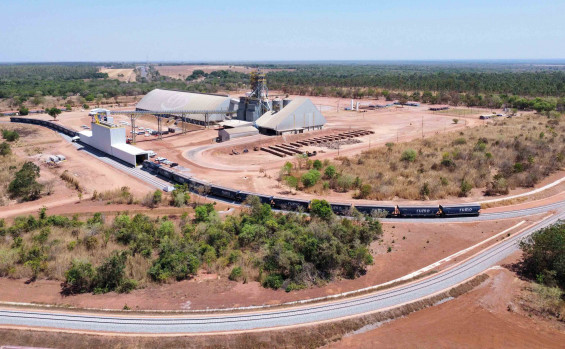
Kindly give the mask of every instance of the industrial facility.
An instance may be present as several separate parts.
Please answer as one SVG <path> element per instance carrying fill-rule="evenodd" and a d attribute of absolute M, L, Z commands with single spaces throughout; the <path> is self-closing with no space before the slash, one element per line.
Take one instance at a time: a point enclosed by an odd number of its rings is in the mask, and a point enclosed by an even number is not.
<path fill-rule="evenodd" d="M 239 137 L 253 135 L 259 132 L 268 135 L 277 135 L 293 133 L 302 133 L 309 130 L 322 129 L 326 122 L 325 118 L 312 102 L 306 98 L 297 98 L 296 100 L 275 98 L 270 100 L 265 74 L 260 71 L 250 73 L 251 92 L 237 99 L 233 99 L 227 95 L 205 94 L 189 92 L 155 89 L 142 98 L 136 107 L 136 111 L 151 111 L 158 117 L 167 117 L 181 118 L 185 121 L 201 125 L 218 124 L 224 128 L 219 130 L 218 141 L 224 141 Z M 242 122 L 244 128 L 240 129 L 229 122 Z M 226 111 L 223 113 L 198 113 L 198 111 Z M 226 116 L 236 114 L 233 119 Z M 167 111 L 161 115 L 159 111 Z M 173 111 L 179 111 L 178 115 Z"/>
<path fill-rule="evenodd" d="M 302 133 L 308 130 L 322 129 L 326 122 L 325 118 L 312 102 L 306 98 L 298 98 L 291 101 L 279 111 L 275 110 L 268 111 L 264 114 L 256 121 L 256 125 L 261 133 L 271 135 L 277 135 L 293 133 Z"/>
<path fill-rule="evenodd" d="M 104 113 L 92 114 L 91 130 L 86 130 L 79 132 L 79 137 L 81 142 L 134 166 L 138 166 L 149 158 L 148 152 L 126 143 L 126 130 L 124 126 L 120 126 L 113 123 L 113 118 Z"/>
<path fill-rule="evenodd" d="M 199 93 L 156 89 L 150 92 L 142 98 L 136 106 L 136 110 L 141 111 L 158 111 L 162 110 L 173 111 L 191 110 L 196 111 L 200 110 L 204 111 L 213 110 L 219 110 L 232 111 L 236 109 L 237 100 L 233 100 L 226 95 L 203 94 Z M 187 120 L 185 121 L 206 126 L 225 120 L 226 114 L 191 114 L 183 117 Z M 181 116 L 175 114 L 169 115 L 165 114 L 160 116 L 168 117 L 173 116 Z"/>

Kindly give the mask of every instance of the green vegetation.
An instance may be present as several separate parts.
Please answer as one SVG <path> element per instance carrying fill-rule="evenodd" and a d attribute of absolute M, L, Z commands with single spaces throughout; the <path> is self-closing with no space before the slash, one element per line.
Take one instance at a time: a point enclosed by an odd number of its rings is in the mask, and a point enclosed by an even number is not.
<path fill-rule="evenodd" d="M 192 220 L 186 215 L 175 221 L 165 217 L 154 219 L 142 214 L 132 216 L 121 212 L 109 223 L 100 212 L 85 221 L 58 216 L 48 216 L 43 208 L 38 216 L 17 217 L 12 225 L 0 224 L 0 236 L 12 237 L 0 240 L 0 276 L 46 277 L 63 280 L 62 289 L 63 294 L 74 294 L 88 292 L 128 292 L 140 285 L 150 282 L 163 282 L 191 278 L 201 269 L 221 274 L 233 280 L 256 280 L 266 287 L 283 288 L 288 291 L 326 282 L 339 277 L 354 278 L 364 273 L 367 265 L 373 262 L 367 246 L 382 234 L 381 224 L 372 218 L 359 216 L 352 220 L 344 219 L 334 216 L 327 201 L 314 202 L 312 217 L 300 214 L 273 213 L 269 205 L 262 205 L 257 197 L 252 197 L 248 200 L 249 208 L 238 214 L 220 220 L 212 204 L 197 206 Z M 59 267 L 63 260 L 68 268 L 61 274 Z"/>
<path fill-rule="evenodd" d="M 7 142 L 4 142 L 0 143 L 0 156 L 6 156 L 11 154 L 11 150 L 10 146 Z"/>
<path fill-rule="evenodd" d="M 565 128 L 561 115 L 553 113 L 550 117 L 539 115 L 496 119 L 485 127 L 470 128 L 458 133 L 443 134 L 392 146 L 379 147 L 362 153 L 354 157 L 340 157 L 320 171 L 328 182 L 320 181 L 313 185 L 300 184 L 297 189 L 320 194 L 329 189 L 339 192 L 352 191 L 351 196 L 355 198 L 382 200 L 390 200 L 396 197 L 414 200 L 440 199 L 448 197 L 469 195 L 473 188 L 480 188 L 487 195 L 502 195 L 517 187 L 531 187 L 554 172 L 562 169 L 565 164 Z M 294 165 L 290 175 L 299 178 L 311 171 L 306 164 L 305 169 Z"/>
<path fill-rule="evenodd" d="M 55 107 L 51 108 L 46 109 L 46 113 L 51 116 L 55 120 L 57 119 L 58 115 L 59 115 L 63 112 L 61 110 Z"/>
<path fill-rule="evenodd" d="M 552 287 L 557 286 L 565 289 L 565 223 L 561 222 L 537 231 L 525 240 L 521 241 L 520 246 L 523 253 L 523 258 L 520 267 L 523 274 L 541 284 Z"/>
<path fill-rule="evenodd" d="M 18 198 L 24 201 L 30 201 L 38 199 L 41 194 L 41 190 L 43 186 L 36 181 L 40 173 L 40 168 L 30 161 L 24 163 L 21 169 L 15 173 L 15 178 L 9 183 L 8 190 L 12 198 Z"/>
<path fill-rule="evenodd" d="M 20 136 L 19 136 L 18 132 L 11 130 L 3 129 L 2 132 L 2 138 L 9 142 L 13 142 L 18 140 Z"/>

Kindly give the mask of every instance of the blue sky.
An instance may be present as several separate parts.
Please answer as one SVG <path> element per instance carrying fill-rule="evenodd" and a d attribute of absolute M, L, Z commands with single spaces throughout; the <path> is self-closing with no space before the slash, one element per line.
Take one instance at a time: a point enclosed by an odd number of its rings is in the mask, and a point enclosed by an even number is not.
<path fill-rule="evenodd" d="M 472 1 L 440 0 L 416 1 L 391 0 L 385 1 L 263 1 L 190 1 L 162 0 L 158 1 L 82 0 L 0 0 L 0 62 L 35 61 L 196 61 L 373 60 L 531 59 L 565 59 L 565 1 L 479 0 Z"/>

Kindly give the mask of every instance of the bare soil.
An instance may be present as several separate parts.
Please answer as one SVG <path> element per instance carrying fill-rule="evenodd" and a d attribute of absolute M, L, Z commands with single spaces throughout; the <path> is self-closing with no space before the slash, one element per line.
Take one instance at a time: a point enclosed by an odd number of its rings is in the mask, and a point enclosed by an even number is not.
<path fill-rule="evenodd" d="M 101 68 L 99 73 L 107 73 L 109 78 L 112 79 L 116 79 L 120 81 L 128 82 L 132 82 L 136 81 L 136 75 L 134 69 L 119 69 Z"/>
<path fill-rule="evenodd" d="M 565 326 L 561 323 L 548 321 L 517 310 L 514 305 L 523 292 L 526 282 L 521 280 L 513 273 L 506 269 L 496 269 L 489 272 L 490 278 L 474 290 L 455 299 L 433 307 L 422 310 L 372 329 L 359 330 L 324 348 L 484 348 L 562 348 L 565 340 Z"/>

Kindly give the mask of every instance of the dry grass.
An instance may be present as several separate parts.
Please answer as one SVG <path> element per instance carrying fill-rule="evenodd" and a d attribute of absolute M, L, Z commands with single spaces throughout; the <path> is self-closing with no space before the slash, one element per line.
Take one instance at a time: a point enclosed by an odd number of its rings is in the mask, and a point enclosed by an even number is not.
<path fill-rule="evenodd" d="M 107 201 L 105 202 L 116 204 L 136 204 L 140 202 L 138 201 L 130 191 L 130 187 L 124 186 L 123 188 L 106 191 L 99 193 L 95 191 L 92 196 L 92 200 Z"/>
<path fill-rule="evenodd" d="M 351 158 L 339 158 L 340 163 L 336 164 L 337 172 L 351 178 L 359 177 L 359 183 L 371 185 L 371 189 L 367 199 L 390 200 L 396 197 L 408 199 L 438 199 L 454 196 L 464 196 L 468 193 L 461 189 L 464 180 L 468 185 L 466 189 L 477 188 L 484 190 L 490 195 L 504 194 L 517 187 L 531 187 L 544 178 L 561 168 L 565 160 L 565 126 L 556 119 L 549 119 L 543 116 L 535 115 L 525 117 L 496 120 L 483 127 L 470 128 L 458 133 L 447 134 L 401 144 L 393 144 L 368 151 Z M 412 149 L 416 155 L 414 161 L 402 160 L 403 153 Z M 343 191 L 335 180 L 329 184 L 331 189 Z M 319 192 L 322 185 L 320 181 L 311 191 Z"/>
<path fill-rule="evenodd" d="M 233 334 L 227 335 L 223 334 L 200 336 L 184 336 L 162 337 L 158 336 L 144 337 L 139 336 L 119 337 L 104 336 L 93 334 L 79 334 L 25 330 L 14 330 L 0 329 L 0 338 L 12 345 L 21 345 L 51 347 L 59 347 L 61 342 L 68 348 L 222 348 L 317 348 L 338 340 L 347 334 L 355 331 L 365 326 L 405 316 L 413 312 L 432 306 L 440 301 L 450 297 L 455 298 L 471 290 L 489 278 L 486 274 L 482 274 L 457 287 L 430 298 L 418 301 L 390 310 L 340 321 L 309 326 L 303 326 L 289 329 Z"/>

